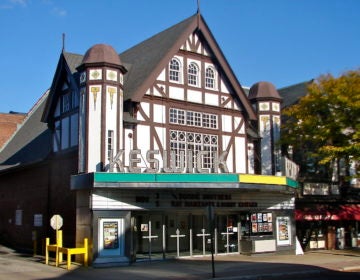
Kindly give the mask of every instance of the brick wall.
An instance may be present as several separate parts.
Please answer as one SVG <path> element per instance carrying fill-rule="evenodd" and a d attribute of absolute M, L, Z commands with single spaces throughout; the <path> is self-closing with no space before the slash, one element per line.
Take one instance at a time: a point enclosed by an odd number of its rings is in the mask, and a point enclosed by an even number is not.
<path fill-rule="evenodd" d="M 0 243 L 4 243 L 16 248 L 27 249 L 31 250 L 33 245 L 32 236 L 33 231 L 37 232 L 38 253 L 42 253 L 45 237 L 51 237 L 51 243 L 55 243 L 55 232 L 50 225 L 50 219 L 54 214 L 58 214 L 62 216 L 64 221 L 62 226 L 64 246 L 75 247 L 76 215 L 76 199 L 75 192 L 70 190 L 70 174 L 77 174 L 77 150 L 63 155 L 51 158 L 43 162 L 29 166 L 16 168 L 0 174 Z M 42 217 L 42 225 L 35 225 L 34 222 L 35 215 Z M 21 224 L 16 224 L 17 216 L 21 215 Z"/>
<path fill-rule="evenodd" d="M 21 114 L 11 113 L 7 114 L 3 113 L 0 113 L 0 149 L 13 134 L 16 130 L 18 126 L 18 125 L 22 123 L 26 116 L 25 114 Z"/>

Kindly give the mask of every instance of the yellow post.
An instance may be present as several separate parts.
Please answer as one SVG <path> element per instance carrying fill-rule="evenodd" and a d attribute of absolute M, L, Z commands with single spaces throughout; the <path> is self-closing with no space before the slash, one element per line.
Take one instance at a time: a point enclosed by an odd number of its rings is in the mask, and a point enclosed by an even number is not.
<path fill-rule="evenodd" d="M 33 247 L 33 256 L 36 256 L 37 250 L 37 233 L 35 229 L 32 233 Z"/>
<path fill-rule="evenodd" d="M 58 247 L 62 247 L 63 245 L 63 239 L 62 230 L 56 230 L 56 244 Z M 57 264 L 56 266 L 63 261 L 63 253 L 57 251 L 56 254 Z"/>
<path fill-rule="evenodd" d="M 45 264 L 48 264 L 49 258 L 48 246 L 50 243 L 50 239 L 48 238 L 46 238 L 45 251 Z"/>
<path fill-rule="evenodd" d="M 84 238 L 84 246 L 85 250 L 84 257 L 84 266 L 87 267 L 88 265 L 88 239 L 86 238 Z"/>
<path fill-rule="evenodd" d="M 71 264 L 71 255 L 69 251 L 67 253 L 67 270 L 70 270 Z"/>

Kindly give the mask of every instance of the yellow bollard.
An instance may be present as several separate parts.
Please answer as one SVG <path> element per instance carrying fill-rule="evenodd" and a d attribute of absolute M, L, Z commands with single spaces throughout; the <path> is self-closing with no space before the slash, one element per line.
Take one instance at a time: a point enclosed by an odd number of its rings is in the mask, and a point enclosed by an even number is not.
<path fill-rule="evenodd" d="M 84 266 L 87 267 L 88 265 L 88 240 L 86 237 L 84 240 L 85 253 L 84 254 Z"/>
<path fill-rule="evenodd" d="M 45 264 L 48 264 L 49 259 L 49 255 L 48 246 L 50 243 L 50 239 L 48 238 L 46 238 L 45 247 Z"/>
<path fill-rule="evenodd" d="M 57 230 L 56 233 L 56 244 L 58 247 L 62 247 L 63 245 L 63 237 L 62 232 L 63 234 L 62 230 Z M 61 252 L 57 253 L 58 257 L 55 257 L 58 259 L 56 265 L 56 266 L 63 261 L 63 253 Z"/>

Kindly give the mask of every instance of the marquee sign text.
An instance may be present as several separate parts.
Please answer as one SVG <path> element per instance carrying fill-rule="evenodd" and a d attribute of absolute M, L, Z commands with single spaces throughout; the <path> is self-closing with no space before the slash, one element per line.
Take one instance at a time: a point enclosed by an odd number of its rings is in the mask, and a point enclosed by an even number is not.
<path fill-rule="evenodd" d="M 144 159 L 146 166 L 147 166 L 143 172 L 148 173 L 208 173 L 220 173 L 228 173 L 229 171 L 226 163 L 227 151 L 215 155 L 212 160 L 213 162 L 213 168 L 211 169 L 202 167 L 203 160 L 205 156 L 208 156 L 209 152 L 207 151 L 199 151 L 194 155 L 192 151 L 186 152 L 181 150 L 179 154 L 177 154 L 173 151 L 164 150 L 163 155 L 163 159 L 162 161 L 163 165 L 160 169 L 160 160 L 155 156 L 160 154 L 160 150 L 148 150 L 144 158 L 140 149 L 130 150 L 128 157 L 129 160 L 128 173 L 141 173 L 142 169 L 138 166 Z M 110 155 L 110 160 L 108 168 L 109 172 L 125 172 L 125 167 L 124 163 L 125 151 L 121 150 L 114 156 Z"/>

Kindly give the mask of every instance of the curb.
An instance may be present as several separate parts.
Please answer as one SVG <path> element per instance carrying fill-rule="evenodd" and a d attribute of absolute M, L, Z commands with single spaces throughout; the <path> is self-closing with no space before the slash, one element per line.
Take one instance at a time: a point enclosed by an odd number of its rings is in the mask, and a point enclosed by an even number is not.
<path fill-rule="evenodd" d="M 221 278 L 216 277 L 217 280 L 243 280 L 241 279 L 247 280 L 251 280 L 256 279 L 254 280 L 265 279 L 278 279 L 282 277 L 288 277 L 292 275 L 293 279 L 299 278 L 303 278 L 305 276 L 313 275 L 317 275 L 322 273 L 326 271 L 325 269 L 310 269 L 312 270 L 301 271 L 301 272 L 297 271 L 289 272 L 269 273 L 265 274 L 259 274 L 247 275 L 239 276 L 219 277 Z"/>
<path fill-rule="evenodd" d="M 338 270 L 341 271 L 347 272 L 352 271 L 360 271 L 360 265 L 355 265 L 357 266 L 350 266 L 344 267 Z"/>

